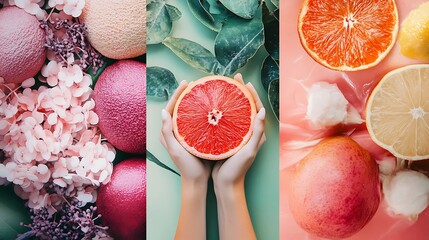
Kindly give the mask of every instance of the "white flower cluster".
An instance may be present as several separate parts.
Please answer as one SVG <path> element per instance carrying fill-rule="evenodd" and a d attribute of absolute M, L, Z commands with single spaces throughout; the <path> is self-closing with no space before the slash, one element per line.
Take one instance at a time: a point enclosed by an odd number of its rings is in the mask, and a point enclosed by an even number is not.
<path fill-rule="evenodd" d="M 51 61 L 43 67 L 41 81 L 46 83 L 51 87 L 41 86 L 36 89 L 30 89 L 36 83 L 33 78 L 24 81 L 21 86 L 3 83 L 0 77 L 0 148 L 4 153 L 4 160 L 0 159 L 0 184 L 14 183 L 17 194 L 24 199 L 29 199 L 28 206 L 32 208 L 48 207 L 60 202 L 47 186 L 51 183 L 64 191 L 67 196 L 74 196 L 84 203 L 96 201 L 96 187 L 109 181 L 113 168 L 112 162 L 115 156 L 115 149 L 106 142 L 102 142 L 101 134 L 97 126 L 98 122 L 98 117 L 94 111 L 95 103 L 91 97 L 92 91 L 90 87 L 92 83 L 91 77 L 85 73 L 76 65 L 72 65 L 72 58 L 67 66 L 62 66 L 55 61 Z"/>
<path fill-rule="evenodd" d="M 16 5 L 18 7 L 23 9 L 30 14 L 34 15 L 40 20 L 44 20 L 47 16 L 47 12 L 43 8 L 45 4 L 45 0 L 0 0 L 0 3 L 2 3 L 6 6 L 12 5 Z M 78 17 L 80 16 L 85 5 L 85 0 L 48 0 L 48 4 L 50 8 L 55 8 L 58 10 L 63 10 L 66 14 L 74 17 Z"/>

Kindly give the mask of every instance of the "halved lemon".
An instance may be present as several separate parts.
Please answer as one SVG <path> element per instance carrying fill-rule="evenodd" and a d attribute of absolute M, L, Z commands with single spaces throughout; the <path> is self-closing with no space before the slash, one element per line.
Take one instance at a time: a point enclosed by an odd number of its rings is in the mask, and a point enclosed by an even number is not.
<path fill-rule="evenodd" d="M 420 160 L 429 158 L 429 94 L 426 93 L 429 88 L 429 64 L 419 64 L 406 66 L 392 71 L 385 75 L 373 91 L 368 101 L 366 111 L 366 124 L 371 137 L 375 143 L 386 149 L 397 157 L 409 160 Z"/>

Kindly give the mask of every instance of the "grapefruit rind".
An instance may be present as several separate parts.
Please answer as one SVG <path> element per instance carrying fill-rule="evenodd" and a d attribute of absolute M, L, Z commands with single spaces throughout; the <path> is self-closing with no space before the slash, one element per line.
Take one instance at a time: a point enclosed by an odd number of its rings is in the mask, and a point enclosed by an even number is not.
<path fill-rule="evenodd" d="M 424 68 L 429 70 L 429 64 L 413 64 L 415 65 L 410 65 L 393 70 L 385 75 L 372 92 L 368 100 L 366 108 L 366 126 L 368 130 L 369 134 L 371 138 L 376 144 L 392 153 L 395 157 L 403 159 L 415 161 L 429 159 L 429 151 L 425 154 L 416 155 L 412 156 L 403 154 L 399 152 L 391 145 L 385 143 L 384 141 L 380 140 L 376 133 L 374 132 L 372 120 L 373 116 L 372 112 L 374 100 L 381 91 L 382 86 L 387 82 L 388 82 L 391 77 L 402 72 L 412 69 L 420 69 Z M 414 139 L 416 143 L 422 139 Z M 424 97 L 424 94 L 420 95 Z M 425 80 L 429 81 L 429 79 Z M 391 118 L 394 119 L 394 117 Z"/>
<path fill-rule="evenodd" d="M 358 66 L 360 67 L 353 67 L 346 65 L 338 66 L 334 66 L 330 64 L 325 60 L 319 57 L 319 55 L 311 49 L 308 46 L 306 38 L 302 30 L 304 22 L 304 18 L 308 10 L 308 2 L 312 0 L 305 0 L 302 5 L 298 20 L 298 32 L 300 41 L 305 50 L 315 61 L 324 66 L 330 69 L 338 71 L 357 71 L 367 69 L 372 67 L 380 63 L 388 54 L 391 50 L 395 44 L 397 37 L 399 29 L 398 16 L 398 12 L 397 7 L 394 0 L 392 0 L 393 5 L 394 9 L 395 19 L 396 19 L 394 29 L 392 32 L 392 40 L 388 46 L 383 52 L 379 54 L 377 59 L 370 63 L 363 65 Z"/>
<path fill-rule="evenodd" d="M 208 76 L 200 79 L 196 81 L 189 83 L 188 87 L 182 92 L 177 101 L 175 105 L 172 118 L 173 124 L 173 131 L 176 138 L 179 142 L 188 152 L 197 157 L 208 160 L 222 160 L 226 159 L 230 157 L 239 151 L 249 140 L 253 132 L 254 119 L 256 115 L 256 105 L 252 95 L 250 91 L 244 85 L 233 79 L 227 77 L 221 76 Z M 251 109 L 251 121 L 248 132 L 243 138 L 242 142 L 236 147 L 226 152 L 219 154 L 209 154 L 203 153 L 191 146 L 184 140 L 185 136 L 180 135 L 178 129 L 177 123 L 178 113 L 178 108 L 183 98 L 196 86 L 212 80 L 222 80 L 228 83 L 233 84 L 238 87 L 249 101 Z"/>

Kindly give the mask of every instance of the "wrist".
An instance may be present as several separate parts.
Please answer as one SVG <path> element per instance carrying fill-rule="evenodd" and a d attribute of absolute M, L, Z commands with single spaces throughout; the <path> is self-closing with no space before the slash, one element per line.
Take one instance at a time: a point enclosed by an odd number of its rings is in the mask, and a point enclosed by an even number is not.
<path fill-rule="evenodd" d="M 200 196 L 203 194 L 205 195 L 207 191 L 207 181 L 203 181 L 199 179 L 193 179 L 183 178 L 182 176 L 182 191 L 187 194 L 193 196 Z"/>
<path fill-rule="evenodd" d="M 235 181 L 224 181 L 217 179 L 218 180 L 214 182 L 214 190 L 217 197 L 228 197 L 226 198 L 233 197 L 238 193 L 240 193 L 244 192 L 244 178 L 242 178 Z"/>

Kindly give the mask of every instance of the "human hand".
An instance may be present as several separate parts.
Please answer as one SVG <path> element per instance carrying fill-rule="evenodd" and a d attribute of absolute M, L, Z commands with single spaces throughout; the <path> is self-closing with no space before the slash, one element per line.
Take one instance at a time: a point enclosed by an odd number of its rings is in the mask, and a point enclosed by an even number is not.
<path fill-rule="evenodd" d="M 247 144 L 233 156 L 226 160 L 216 162 L 213 168 L 212 175 L 216 190 L 218 187 L 232 186 L 237 183 L 244 182 L 244 178 L 246 173 L 252 164 L 257 153 L 262 145 L 266 141 L 264 130 L 265 110 L 259 97 L 251 82 L 245 85 L 251 93 L 255 101 L 257 112 L 254 122 L 252 135 Z M 241 74 L 236 74 L 233 78 L 243 84 L 244 84 Z"/>
<path fill-rule="evenodd" d="M 171 158 L 178 168 L 182 176 L 182 180 L 194 182 L 201 182 L 207 184 L 208 179 L 210 176 L 211 170 L 211 166 L 210 162 L 198 158 L 191 154 L 185 149 L 181 145 L 174 136 L 172 128 L 172 114 L 177 100 L 181 93 L 185 90 L 188 85 L 187 81 L 182 81 L 174 93 L 170 100 L 166 106 L 162 111 L 162 126 L 161 135 L 160 139 L 162 144 L 168 152 Z"/>

